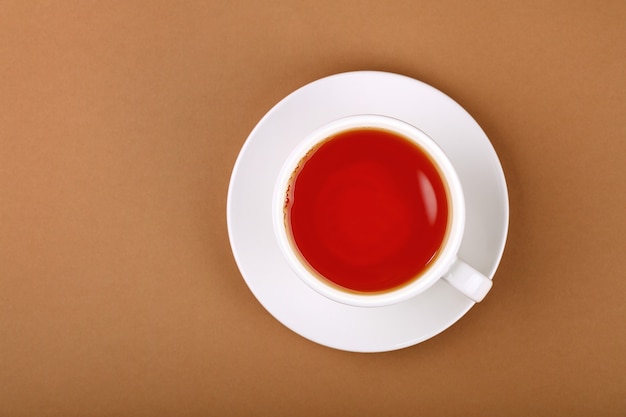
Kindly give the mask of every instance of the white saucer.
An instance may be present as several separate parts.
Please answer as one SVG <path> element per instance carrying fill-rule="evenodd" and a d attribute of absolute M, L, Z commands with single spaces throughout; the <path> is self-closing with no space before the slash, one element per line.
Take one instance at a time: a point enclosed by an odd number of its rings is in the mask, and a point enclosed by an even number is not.
<path fill-rule="evenodd" d="M 273 232 L 271 208 L 274 185 L 283 162 L 299 141 L 315 128 L 341 117 L 358 114 L 380 114 L 394 117 L 415 125 L 426 133 L 442 147 L 457 170 L 463 186 L 467 208 L 466 229 L 459 256 L 492 279 L 501 258 L 507 235 L 509 213 L 507 187 L 499 160 L 488 138 L 472 117 L 459 105 L 443 93 L 417 80 L 396 74 L 368 71 L 338 74 L 318 80 L 297 90 L 282 100 L 265 115 L 250 134 L 241 151 L 234 167 L 228 192 L 227 211 L 228 232 L 235 260 L 249 288 L 263 306 L 278 320 L 296 333 L 317 343 L 341 350 L 361 352 L 377 352 L 395 350 L 416 344 L 440 333 L 461 318 L 475 304 L 441 280 L 418 297 L 393 306 L 370 308 L 348 306 L 327 299 L 311 289 L 298 278 L 283 258 Z"/>

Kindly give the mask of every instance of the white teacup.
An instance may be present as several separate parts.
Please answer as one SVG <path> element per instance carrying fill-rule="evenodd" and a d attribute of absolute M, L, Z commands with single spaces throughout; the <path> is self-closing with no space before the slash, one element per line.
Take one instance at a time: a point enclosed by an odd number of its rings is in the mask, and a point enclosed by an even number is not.
<path fill-rule="evenodd" d="M 283 255 L 297 275 L 314 290 L 332 300 L 353 306 L 374 307 L 400 303 L 425 291 L 441 278 L 475 302 L 481 301 L 491 288 L 492 281 L 457 257 L 464 232 L 465 222 L 465 203 L 462 187 L 454 167 L 439 146 L 426 134 L 412 125 L 391 117 L 376 115 L 357 115 L 339 119 L 318 128 L 302 140 L 283 165 L 276 184 L 273 202 L 274 230 Z M 291 211 L 299 201 L 299 187 L 306 187 L 297 182 L 312 160 L 322 148 L 329 152 L 327 144 L 349 135 L 354 136 L 353 143 L 359 143 L 356 139 L 361 133 L 371 131 L 389 134 L 411 145 L 409 154 L 414 151 L 425 156 L 436 170 L 446 201 L 445 217 L 435 253 L 423 267 L 413 275 L 403 278 L 399 284 L 364 290 L 341 283 L 328 272 L 320 272 L 321 267 L 314 265 L 313 257 L 298 248 L 306 246 L 292 227 Z M 366 179 L 361 180 L 354 172 L 364 173 L 376 183 L 375 175 L 365 167 L 371 162 L 359 162 L 361 171 L 354 171 L 351 178 L 342 179 L 341 186 L 330 194 L 318 193 L 319 197 L 311 207 L 304 212 L 311 214 L 310 226 L 306 228 L 312 236 L 319 234 L 315 225 L 321 222 L 323 230 L 326 213 L 331 213 L 331 218 L 338 211 L 323 196 L 332 194 L 333 199 L 350 202 L 351 195 L 363 195 L 368 186 Z M 367 219 L 379 225 L 376 230 L 395 222 L 395 228 L 403 233 L 402 241 L 416 242 L 420 239 L 431 239 L 426 235 L 406 237 L 402 219 L 413 226 L 418 220 L 412 219 L 413 212 L 400 203 L 381 210 L 381 219 Z M 385 247 L 386 242 L 373 242 L 371 247 L 384 248 L 383 258 L 394 260 L 397 255 L 390 247 L 398 246 L 404 254 L 413 247 L 417 249 L 420 245 L 401 247 L 394 244 Z M 318 258 L 332 266 L 336 249 L 322 250 Z M 336 271 L 350 270 L 350 261 L 356 265 L 357 257 L 346 259 Z M 348 215 L 331 220 L 342 229 L 341 222 L 349 223 L 354 220 Z M 415 191 L 412 185 L 400 191 L 413 201 L 419 201 L 411 195 Z M 380 271 L 381 275 L 394 275 L 379 264 L 372 267 L 371 271 Z M 365 271 L 367 260 L 361 257 L 354 271 Z M 350 192 L 349 185 L 352 177 L 357 179 L 359 190 Z M 425 200 L 433 199 L 433 186 L 426 185 Z M 359 272 L 353 272 L 348 281 L 358 286 Z M 329 179 L 319 187 L 333 190 L 334 183 Z M 299 223 L 307 225 L 307 218 L 298 214 Z M 397 192 L 396 182 L 391 180 L 387 183 Z M 396 221 L 398 207 L 402 212 L 401 220 Z M 375 282 L 377 272 L 372 272 L 372 277 L 366 278 Z M 416 188 L 421 179 L 420 174 L 416 174 Z M 431 256 L 416 252 L 416 258 Z M 339 241 L 330 244 L 341 246 L 341 235 Z M 365 238 L 370 238 L 364 225 Z M 344 168 L 340 167 L 335 170 L 341 173 Z M 366 215 L 372 217 L 373 208 Z M 319 167 L 325 167 L 324 163 L 318 162 Z M 352 232 L 361 230 L 353 226 Z M 356 145 L 354 154 L 361 147 Z M 373 165 L 377 158 L 370 158 Z M 383 187 L 374 183 L 373 188 Z M 305 199 L 301 206 L 310 201 Z"/>

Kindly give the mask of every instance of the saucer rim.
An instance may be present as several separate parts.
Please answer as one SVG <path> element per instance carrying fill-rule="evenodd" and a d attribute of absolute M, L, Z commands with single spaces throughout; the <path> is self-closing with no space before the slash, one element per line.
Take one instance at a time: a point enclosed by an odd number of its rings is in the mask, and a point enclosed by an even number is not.
<path fill-rule="evenodd" d="M 447 95 L 433 87 L 418 80 L 399 74 L 377 71 L 352 71 L 327 76 L 306 84 L 287 95 L 277 103 L 262 117 L 249 134 L 238 155 L 231 176 L 228 189 L 227 204 L 227 219 L 228 235 L 232 251 L 241 274 L 248 287 L 258 301 L 275 319 L 288 328 L 301 336 L 318 344 L 340 350 L 355 352 L 380 352 L 396 350 L 415 345 L 431 338 L 441 333 L 457 322 L 476 304 L 468 300 L 464 308 L 458 308 L 458 314 L 451 316 L 449 320 L 439 326 L 430 333 L 408 338 L 401 343 L 390 343 L 384 348 L 373 348 L 354 346 L 347 347 L 345 343 L 335 343 L 329 340 L 321 340 L 306 333 L 296 325 L 287 322 L 276 315 L 268 299 L 264 299 L 255 289 L 254 279 L 244 272 L 245 255 L 239 252 L 237 244 L 237 238 L 233 230 L 233 195 L 235 191 L 235 179 L 242 170 L 241 166 L 244 162 L 242 156 L 248 152 L 258 132 L 290 99 L 306 90 L 311 90 L 325 82 L 344 77 L 391 77 L 415 84 L 416 83 L 446 98 L 474 122 L 486 142 L 482 145 L 489 145 L 492 161 L 499 170 L 497 182 L 499 187 L 498 193 L 502 193 L 502 198 L 498 203 L 498 210 L 502 216 L 503 221 L 502 228 L 499 233 L 500 243 L 498 248 L 493 248 L 493 264 L 489 271 L 482 271 L 492 279 L 502 259 L 508 235 L 509 221 L 509 199 L 505 176 L 500 161 L 490 140 L 469 113 Z M 351 307 L 358 309 L 375 309 L 380 307 Z M 292 270 L 293 279 L 300 280 Z M 293 142 L 292 149 L 300 142 Z M 440 144 L 437 138 L 433 138 L 436 143 Z"/>

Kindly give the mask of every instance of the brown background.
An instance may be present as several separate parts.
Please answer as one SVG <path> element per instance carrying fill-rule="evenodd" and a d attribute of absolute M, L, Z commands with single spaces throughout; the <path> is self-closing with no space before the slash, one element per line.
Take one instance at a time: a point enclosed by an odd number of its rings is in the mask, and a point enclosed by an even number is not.
<path fill-rule="evenodd" d="M 626 218 L 626 4 L 622 1 L 317 1 L 106 1 L 4 1 L 0 8 L 0 416 L 449 416 L 626 416 Z M 231 255 L 225 223 L 226 193 L 233 163 L 247 135 L 264 113 L 289 92 L 315 79 L 338 72 L 364 69 L 392 71 L 423 80 L 452 96 L 476 118 L 491 139 L 503 163 L 510 191 L 511 221 L 507 247 L 490 296 L 449 330 L 422 344 L 398 351 L 378 354 L 346 353 L 314 344 L 289 331 L 267 313 L 248 290 Z"/>

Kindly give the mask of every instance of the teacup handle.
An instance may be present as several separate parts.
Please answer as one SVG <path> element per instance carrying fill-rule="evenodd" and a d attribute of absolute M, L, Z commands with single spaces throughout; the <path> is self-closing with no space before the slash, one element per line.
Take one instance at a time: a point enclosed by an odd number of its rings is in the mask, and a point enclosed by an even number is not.
<path fill-rule="evenodd" d="M 481 302 L 483 299 L 492 287 L 492 281 L 469 265 L 458 258 L 447 274 L 442 277 L 452 286 L 475 302 Z"/>

